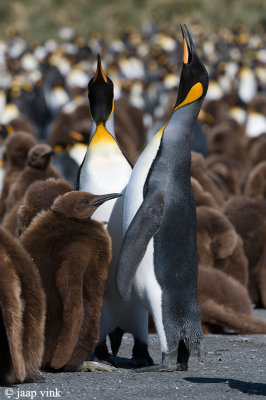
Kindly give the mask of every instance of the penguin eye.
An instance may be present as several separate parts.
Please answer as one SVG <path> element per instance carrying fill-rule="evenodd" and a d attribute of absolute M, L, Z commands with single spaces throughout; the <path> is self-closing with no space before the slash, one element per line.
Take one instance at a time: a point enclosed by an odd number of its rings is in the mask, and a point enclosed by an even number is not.
<path fill-rule="evenodd" d="M 80 204 L 84 205 L 88 205 L 89 203 L 89 201 L 84 199 L 85 200 L 82 200 Z"/>

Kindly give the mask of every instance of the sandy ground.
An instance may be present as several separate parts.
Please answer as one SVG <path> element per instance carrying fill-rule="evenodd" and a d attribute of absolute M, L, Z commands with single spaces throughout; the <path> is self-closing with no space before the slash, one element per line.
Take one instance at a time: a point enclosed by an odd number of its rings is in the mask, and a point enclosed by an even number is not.
<path fill-rule="evenodd" d="M 110 372 L 94 372 L 60 373 L 55 374 L 45 373 L 45 383 L 31 383 L 18 385 L 8 388 L 0 388 L 0 399 L 50 399 L 61 398 L 67 400 L 78 400 L 82 399 L 93 400 L 120 400 L 165 399 L 169 400 L 190 399 L 208 400 L 265 398 L 266 394 L 266 335 L 206 335 L 202 343 L 201 360 L 191 357 L 188 372 L 167 372 L 138 373 L 133 370 L 118 370 Z M 160 362 L 161 357 L 157 335 L 150 335 L 150 352 L 155 362 Z M 130 357 L 133 342 L 130 335 L 125 335 L 119 355 Z M 266 320 L 266 310 L 258 310 L 254 314 Z"/>

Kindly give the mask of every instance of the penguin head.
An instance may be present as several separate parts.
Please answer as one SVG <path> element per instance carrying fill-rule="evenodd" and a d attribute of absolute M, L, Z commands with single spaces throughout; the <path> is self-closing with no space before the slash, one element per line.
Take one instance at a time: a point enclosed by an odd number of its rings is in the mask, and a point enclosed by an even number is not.
<path fill-rule="evenodd" d="M 54 212 L 62 214 L 69 218 L 82 219 L 89 219 L 97 208 L 105 202 L 112 199 L 122 196 L 122 195 L 118 193 L 114 193 L 102 195 L 95 195 L 91 193 L 84 191 L 72 191 L 58 197 L 53 204 L 51 208 Z"/>
<path fill-rule="evenodd" d="M 27 159 L 27 164 L 31 167 L 37 169 L 45 170 L 47 167 L 50 161 L 51 156 L 55 153 L 54 152 L 50 146 L 46 144 L 38 144 L 31 148 L 28 154 Z"/>
<path fill-rule="evenodd" d="M 113 111 L 114 95 L 114 91 L 113 82 L 105 74 L 102 67 L 101 62 L 100 56 L 98 54 L 98 61 L 96 73 L 94 77 L 90 81 L 88 85 L 88 96 L 90 105 L 90 109 L 91 115 L 97 126 L 100 122 L 104 124 L 111 115 Z"/>
<path fill-rule="evenodd" d="M 4 143 L 3 153 L 5 153 L 7 161 L 14 165 L 24 167 L 27 156 L 29 151 L 36 143 L 36 142 L 33 136 L 25 132 L 16 132 L 10 136 L 8 136 Z"/>
<path fill-rule="evenodd" d="M 207 71 L 200 59 L 196 51 L 192 38 L 188 29 L 185 24 L 186 33 L 181 25 L 184 43 L 183 60 L 183 64 L 179 86 L 178 95 L 174 109 L 175 110 L 186 105 L 197 101 L 204 98 L 207 92 L 209 79 Z"/>

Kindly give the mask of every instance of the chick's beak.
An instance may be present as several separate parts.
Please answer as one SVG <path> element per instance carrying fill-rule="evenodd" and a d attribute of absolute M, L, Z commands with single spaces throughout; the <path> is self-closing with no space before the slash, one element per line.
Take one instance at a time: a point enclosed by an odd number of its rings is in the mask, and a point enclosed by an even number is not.
<path fill-rule="evenodd" d="M 97 207 L 101 205 L 105 202 L 112 199 L 117 198 L 122 196 L 122 194 L 118 193 L 110 193 L 112 194 L 108 194 L 100 196 L 99 197 L 99 198 L 95 200 L 92 204 L 92 206 L 96 206 Z"/>

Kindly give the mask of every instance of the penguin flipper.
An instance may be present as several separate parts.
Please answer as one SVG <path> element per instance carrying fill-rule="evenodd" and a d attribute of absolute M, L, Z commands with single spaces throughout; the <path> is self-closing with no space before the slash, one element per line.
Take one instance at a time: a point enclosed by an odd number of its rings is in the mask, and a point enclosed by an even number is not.
<path fill-rule="evenodd" d="M 130 294 L 135 274 L 139 265 L 145 254 L 148 244 L 152 238 L 159 229 L 163 215 L 164 209 L 164 197 L 163 192 L 154 190 L 149 190 L 143 202 L 134 217 L 125 234 L 122 245 L 118 262 L 116 278 L 116 285 L 118 293 L 122 300 L 127 300 Z"/>
<path fill-rule="evenodd" d="M 57 342 L 57 345 L 50 366 L 57 369 L 63 367 L 69 360 L 74 350 L 82 324 L 84 314 L 83 303 L 83 271 L 75 271 L 75 276 L 73 276 L 73 263 L 69 260 L 64 260 L 56 275 L 56 285 L 62 301 L 63 309 L 63 321 L 62 330 Z"/>

